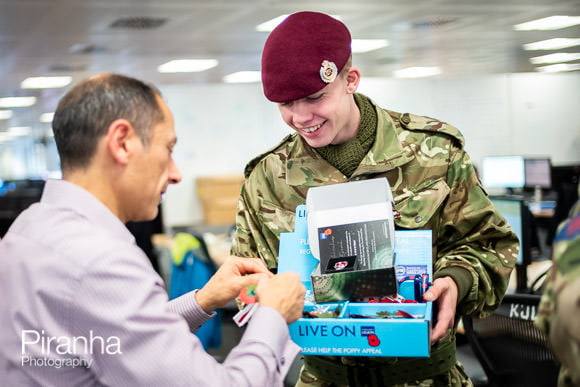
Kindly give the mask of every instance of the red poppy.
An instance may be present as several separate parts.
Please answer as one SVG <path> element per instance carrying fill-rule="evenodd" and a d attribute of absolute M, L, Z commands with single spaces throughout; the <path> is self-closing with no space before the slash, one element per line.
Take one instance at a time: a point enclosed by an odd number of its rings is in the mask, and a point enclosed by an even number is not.
<path fill-rule="evenodd" d="M 380 345 L 380 341 L 377 335 L 375 334 L 371 334 L 367 336 L 367 339 L 370 346 L 375 347 L 379 346 Z"/>

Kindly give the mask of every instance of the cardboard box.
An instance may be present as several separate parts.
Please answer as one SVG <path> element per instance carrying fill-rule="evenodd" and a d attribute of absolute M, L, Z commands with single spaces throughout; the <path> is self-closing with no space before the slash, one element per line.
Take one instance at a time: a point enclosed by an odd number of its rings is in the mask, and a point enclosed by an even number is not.
<path fill-rule="evenodd" d="M 371 296 L 397 293 L 397 284 L 393 266 L 394 242 L 394 228 L 392 202 L 392 195 L 386 178 L 380 178 L 311 188 L 307 193 L 306 206 L 309 245 L 313 255 L 321 262 L 311 276 L 314 295 L 317 302 L 326 302 L 352 300 Z"/>
<path fill-rule="evenodd" d="M 290 336 L 302 349 L 302 354 L 307 355 L 366 356 L 383 357 L 428 357 L 430 353 L 430 325 L 432 318 L 432 303 L 402 304 L 378 303 L 353 303 L 345 302 L 337 304 L 323 304 L 332 310 L 339 309 L 339 318 L 302 318 L 289 326 Z M 353 315 L 376 315 L 380 313 L 396 315 L 399 310 L 403 310 L 417 318 L 349 318 Z M 321 305 L 307 305 L 304 310 L 311 311 Z"/>
<path fill-rule="evenodd" d="M 221 200 L 209 203 L 202 203 L 203 221 L 205 225 L 219 225 L 234 224 L 237 206 L 237 198 L 233 198 L 226 200 Z"/>
<path fill-rule="evenodd" d="M 281 234 L 278 272 L 293 271 L 298 273 L 307 290 L 305 313 L 323 310 L 336 311 L 336 318 L 301 318 L 289 326 L 290 336 L 302 349 L 304 355 L 327 355 L 397 357 L 428 357 L 430 353 L 430 343 L 432 312 L 432 302 L 402 303 L 361 303 L 355 302 L 313 303 L 311 273 L 319 261 L 313 256 L 308 243 L 305 206 L 298 206 L 296 212 L 295 232 Z M 395 231 L 395 249 L 394 266 L 400 295 L 410 300 L 420 297 L 433 277 L 431 230 L 419 230 L 417 231 Z M 360 316 L 374 316 L 394 314 L 401 311 L 416 318 L 360 318 Z"/>
<path fill-rule="evenodd" d="M 196 180 L 196 188 L 198 197 L 200 200 L 203 213 L 203 220 L 206 225 L 218 225 L 231 224 L 235 223 L 235 219 L 239 194 L 241 186 L 244 180 L 243 175 L 222 175 L 218 176 L 198 177 Z"/>

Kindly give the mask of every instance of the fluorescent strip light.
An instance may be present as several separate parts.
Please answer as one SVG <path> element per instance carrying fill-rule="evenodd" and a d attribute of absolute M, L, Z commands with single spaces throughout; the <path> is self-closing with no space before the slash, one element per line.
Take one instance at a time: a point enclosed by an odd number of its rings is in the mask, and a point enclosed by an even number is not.
<path fill-rule="evenodd" d="M 284 14 L 277 17 L 260 24 L 255 27 L 256 30 L 260 32 L 270 32 L 285 19 L 289 16 L 288 14 Z"/>
<path fill-rule="evenodd" d="M 0 108 L 25 107 L 33 106 L 36 102 L 36 97 L 6 97 L 4 98 L 0 98 Z"/>
<path fill-rule="evenodd" d="M 530 58 L 530 62 L 534 64 L 553 63 L 557 63 L 568 62 L 580 59 L 580 53 L 554 53 L 551 54 Z"/>
<path fill-rule="evenodd" d="M 25 126 L 21 127 L 10 127 L 8 130 L 9 135 L 14 136 L 25 136 L 30 134 L 31 128 L 32 127 L 28 127 Z"/>
<path fill-rule="evenodd" d="M 261 71 L 241 71 L 239 72 L 232 73 L 223 77 L 223 81 L 226 83 L 255 83 L 260 82 L 261 78 Z"/>
<path fill-rule="evenodd" d="M 353 53 L 363 53 L 368 52 L 379 49 L 385 47 L 389 45 L 388 41 L 384 39 L 353 39 L 351 47 Z"/>
<path fill-rule="evenodd" d="M 0 120 L 4 120 L 9 119 L 12 117 L 13 113 L 11 110 L 0 110 Z"/>
<path fill-rule="evenodd" d="M 26 89 L 34 89 L 57 88 L 61 88 L 66 86 L 70 84 L 73 78 L 69 76 L 58 76 L 50 77 L 30 77 L 23 80 L 21 84 L 21 88 Z"/>
<path fill-rule="evenodd" d="M 580 24 L 580 16 L 552 16 L 518 24 L 513 26 L 515 30 L 521 31 L 540 30 L 555 30 L 564 28 Z"/>
<path fill-rule="evenodd" d="M 394 76 L 397 78 L 413 78 L 426 77 L 438 75 L 443 71 L 438 67 L 410 67 L 400 70 L 394 71 Z"/>
<path fill-rule="evenodd" d="M 255 27 L 256 31 L 263 32 L 270 32 L 286 19 L 289 15 L 287 14 L 283 14 L 258 25 Z M 332 17 L 338 20 L 342 20 L 341 16 L 335 15 L 329 15 Z"/>
<path fill-rule="evenodd" d="M 545 66 L 536 68 L 537 71 L 542 72 L 547 72 L 551 73 L 556 72 L 562 72 L 580 70 L 580 64 L 552 64 L 554 65 Z"/>
<path fill-rule="evenodd" d="M 0 132 L 0 143 L 8 142 L 12 140 L 12 136 L 9 135 L 9 134 L 2 132 Z"/>
<path fill-rule="evenodd" d="M 554 50 L 567 48 L 576 46 L 580 45 L 580 38 L 554 38 L 546 40 L 539 41 L 523 45 L 524 49 L 529 51 L 538 50 Z"/>
<path fill-rule="evenodd" d="M 194 72 L 199 72 L 207 70 L 217 66 L 219 62 L 215 59 L 182 59 L 178 60 L 174 60 L 167 62 L 163 64 L 158 67 L 158 72 L 163 73 L 171 73 Z"/>
<path fill-rule="evenodd" d="M 53 120 L 54 116 L 54 112 L 50 112 L 48 113 L 44 113 L 40 115 L 40 122 L 47 123 L 51 123 Z"/>

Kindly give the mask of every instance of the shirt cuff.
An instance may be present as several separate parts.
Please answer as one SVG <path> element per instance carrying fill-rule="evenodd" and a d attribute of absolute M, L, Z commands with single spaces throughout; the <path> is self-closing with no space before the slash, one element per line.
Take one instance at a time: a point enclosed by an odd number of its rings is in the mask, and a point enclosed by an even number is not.
<path fill-rule="evenodd" d="M 194 290 L 170 301 L 169 302 L 169 309 L 174 312 L 182 316 L 187 321 L 190 331 L 194 333 L 206 322 L 215 316 L 217 312 L 213 312 L 209 314 L 204 311 L 198 303 L 195 296 L 198 290 Z"/>
<path fill-rule="evenodd" d="M 270 307 L 260 306 L 253 316 L 245 331 L 244 340 L 251 340 L 263 342 L 270 347 L 272 351 L 276 356 L 277 367 L 281 374 L 285 376 L 288 372 L 295 358 L 302 349 L 293 342 L 290 338 L 287 324 L 279 312 Z M 273 334 L 263 334 L 270 331 Z"/>

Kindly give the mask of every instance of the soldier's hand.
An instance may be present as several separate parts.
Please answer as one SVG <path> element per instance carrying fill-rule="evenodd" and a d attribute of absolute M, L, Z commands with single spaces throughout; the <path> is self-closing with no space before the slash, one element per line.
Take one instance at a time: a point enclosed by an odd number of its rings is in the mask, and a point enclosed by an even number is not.
<path fill-rule="evenodd" d="M 217 308 L 223 307 L 230 301 L 237 297 L 242 289 L 251 284 L 256 284 L 262 279 L 273 277 L 273 275 L 259 258 L 242 258 L 230 256 L 226 260 L 209 280 L 204 287 L 197 292 L 196 297 L 197 301 L 204 311 L 210 312 Z"/>
<path fill-rule="evenodd" d="M 292 323 L 302 316 L 304 301 L 304 295 L 306 290 L 304 286 L 300 281 L 299 274 L 292 272 L 285 272 L 268 279 L 264 279 L 259 282 L 256 291 L 257 299 L 261 306 L 268 306 L 273 308 L 279 312 L 288 324 Z"/>
<path fill-rule="evenodd" d="M 435 280 L 432 286 L 424 295 L 424 299 L 428 301 L 436 301 L 438 305 L 437 321 L 432 331 L 431 342 L 435 342 L 444 336 L 447 330 L 453 328 L 455 319 L 458 291 L 454 280 L 450 277 L 443 277 Z"/>

